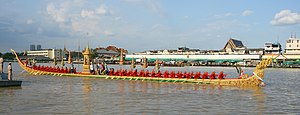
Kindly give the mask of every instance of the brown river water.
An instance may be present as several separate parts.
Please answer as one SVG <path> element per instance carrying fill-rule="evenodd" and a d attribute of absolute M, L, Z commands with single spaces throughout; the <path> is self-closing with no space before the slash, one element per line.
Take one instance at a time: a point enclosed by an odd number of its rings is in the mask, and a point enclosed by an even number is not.
<path fill-rule="evenodd" d="M 30 115 L 76 114 L 99 115 L 115 114 L 126 115 L 131 115 L 140 114 L 144 115 L 161 114 L 181 115 L 190 114 L 268 114 L 300 114 L 300 69 L 291 69 L 269 68 L 265 70 L 265 79 L 266 87 L 248 88 L 243 88 L 205 85 L 174 83 L 164 83 L 145 81 L 137 81 L 113 80 L 96 78 L 68 77 L 46 76 L 39 76 L 29 75 L 23 72 L 17 63 L 13 63 L 14 79 L 23 80 L 23 83 L 21 87 L 0 88 L 0 114 L 23 115 Z M 229 67 L 161 67 L 162 70 L 201 71 L 202 74 L 205 71 L 211 72 L 214 71 L 218 72 L 222 70 L 229 77 L 236 77 L 237 75 L 235 68 Z M 254 68 L 243 68 L 246 73 L 250 74 Z M 120 66 L 112 65 L 108 67 L 120 68 Z M 129 66 L 122 66 L 122 68 L 129 68 Z M 149 67 L 150 71 L 154 67 Z"/>

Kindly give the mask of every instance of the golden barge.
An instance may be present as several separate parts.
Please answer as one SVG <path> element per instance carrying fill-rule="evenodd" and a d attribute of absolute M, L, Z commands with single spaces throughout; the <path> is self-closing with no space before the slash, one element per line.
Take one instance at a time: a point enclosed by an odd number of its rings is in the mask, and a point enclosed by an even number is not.
<path fill-rule="evenodd" d="M 127 80 L 132 80 L 153 81 L 160 82 L 181 83 L 186 83 L 203 84 L 207 84 L 225 86 L 247 87 L 258 87 L 264 85 L 263 78 L 264 80 L 264 71 L 267 66 L 271 63 L 271 59 L 265 59 L 260 62 L 255 68 L 253 71 L 253 75 L 250 76 L 246 78 L 238 79 L 229 78 L 219 79 L 197 79 L 177 78 L 171 78 L 151 77 L 130 76 L 125 76 L 105 75 L 92 75 L 85 71 L 89 68 L 89 50 L 88 47 L 84 53 L 83 51 L 84 56 L 83 72 L 79 73 L 65 73 L 53 72 L 38 70 L 29 67 L 23 62 L 22 61 L 14 50 L 11 50 L 15 55 L 18 62 L 21 67 L 22 68 L 29 73 L 35 75 L 41 75 L 58 76 L 79 77 L 100 78 L 106 79 Z"/>

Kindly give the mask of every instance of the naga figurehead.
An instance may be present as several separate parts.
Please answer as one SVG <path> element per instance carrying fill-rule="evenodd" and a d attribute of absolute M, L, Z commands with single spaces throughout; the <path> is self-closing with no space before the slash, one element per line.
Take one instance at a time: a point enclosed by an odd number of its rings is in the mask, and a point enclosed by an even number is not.
<path fill-rule="evenodd" d="M 262 59 L 262 60 L 256 67 L 253 72 L 257 74 L 257 75 L 263 79 L 264 77 L 264 70 L 267 66 L 271 64 L 272 60 L 271 58 L 266 58 L 268 59 Z"/>

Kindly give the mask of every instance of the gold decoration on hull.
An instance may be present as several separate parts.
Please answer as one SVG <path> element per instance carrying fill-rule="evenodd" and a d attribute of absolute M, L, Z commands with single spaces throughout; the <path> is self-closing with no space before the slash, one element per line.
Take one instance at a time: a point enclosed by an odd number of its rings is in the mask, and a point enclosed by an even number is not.
<path fill-rule="evenodd" d="M 64 62 L 64 57 L 62 55 L 61 60 L 61 66 L 63 67 L 65 65 Z"/>
<path fill-rule="evenodd" d="M 56 56 L 54 55 L 53 63 L 55 67 L 57 65 Z"/>
<path fill-rule="evenodd" d="M 82 53 L 84 57 L 83 69 L 82 74 L 88 75 L 89 73 L 90 75 L 90 65 L 92 62 L 91 55 L 92 57 L 92 51 L 91 53 L 90 49 L 88 45 L 85 49 L 86 50 Z"/>
<path fill-rule="evenodd" d="M 131 63 L 131 64 L 130 68 L 133 69 L 136 67 L 135 63 L 134 58 L 132 58 Z"/>
<path fill-rule="evenodd" d="M 121 48 L 120 47 L 121 52 L 120 50 L 120 55 L 119 64 L 122 65 L 124 64 L 123 49 Z"/>
<path fill-rule="evenodd" d="M 158 60 L 158 59 L 157 57 L 155 64 L 155 69 L 157 72 L 160 68 Z"/>
<path fill-rule="evenodd" d="M 69 55 L 68 56 L 68 63 L 71 64 L 72 62 L 72 58 L 71 53 L 72 52 L 68 51 Z"/>
<path fill-rule="evenodd" d="M 144 68 L 144 69 L 148 67 L 147 60 L 147 58 L 145 56 L 143 59 L 143 64 L 142 68 Z"/>

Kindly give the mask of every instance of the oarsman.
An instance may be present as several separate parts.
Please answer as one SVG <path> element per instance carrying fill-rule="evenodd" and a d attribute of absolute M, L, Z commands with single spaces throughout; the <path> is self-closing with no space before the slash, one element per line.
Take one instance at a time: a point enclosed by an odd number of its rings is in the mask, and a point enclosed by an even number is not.
<path fill-rule="evenodd" d="M 74 67 L 74 73 L 76 73 L 76 67 Z"/>
<path fill-rule="evenodd" d="M 180 80 L 181 79 L 183 75 L 181 71 L 177 74 L 177 76 Z"/>
<path fill-rule="evenodd" d="M 133 71 L 131 76 L 137 76 L 138 72 L 137 74 L 137 69 L 135 69 L 134 72 Z"/>
<path fill-rule="evenodd" d="M 66 66 L 63 72 L 65 73 L 68 73 L 68 68 Z"/>
<path fill-rule="evenodd" d="M 40 70 L 41 66 L 39 64 L 39 67 L 38 65 L 36 69 L 39 70 Z"/>
<path fill-rule="evenodd" d="M 184 78 L 188 77 L 187 76 L 186 70 L 185 72 L 184 70 L 183 77 Z"/>
<path fill-rule="evenodd" d="M 59 73 L 64 73 L 64 69 L 65 68 L 61 67 Z"/>
<path fill-rule="evenodd" d="M 47 65 L 45 68 L 45 71 L 49 72 L 49 67 Z"/>
<path fill-rule="evenodd" d="M 49 68 L 49 72 L 53 72 L 53 69 L 51 65 Z"/>
<path fill-rule="evenodd" d="M 58 74 L 60 70 L 59 65 L 58 67 L 57 65 L 56 71 Z"/>
<path fill-rule="evenodd" d="M 155 71 L 153 69 L 150 76 L 153 77 L 151 78 L 155 77 Z"/>
<path fill-rule="evenodd" d="M 124 69 L 121 68 L 119 74 L 119 76 L 124 76 Z"/>
<path fill-rule="evenodd" d="M 127 70 L 126 68 L 123 72 L 123 76 L 127 76 Z M 106 71 L 105 69 L 104 72 Z"/>
<path fill-rule="evenodd" d="M 221 71 L 218 76 L 218 79 L 224 79 L 225 75 L 226 76 L 223 72 L 224 71 Z"/>
<path fill-rule="evenodd" d="M 201 74 L 200 72 L 196 72 L 194 76 L 195 81 L 196 80 L 200 78 Z"/>
<path fill-rule="evenodd" d="M 111 68 L 110 67 L 109 76 L 113 76 L 114 72 L 114 70 L 115 69 Z"/>
<path fill-rule="evenodd" d="M 210 79 L 215 79 L 216 77 L 215 71 L 213 71 L 210 75 Z"/>
<path fill-rule="evenodd" d="M 189 77 L 194 79 L 195 75 L 193 71 L 192 71 L 190 75 L 192 75 Z"/>
<path fill-rule="evenodd" d="M 42 65 L 41 70 L 44 71 L 45 71 L 45 69 L 44 65 Z"/>
<path fill-rule="evenodd" d="M 139 77 L 145 77 L 145 73 L 144 70 L 141 70 L 139 73 Z"/>
<path fill-rule="evenodd" d="M 178 70 L 176 74 L 175 72 L 175 78 L 178 78 L 179 72 Z"/>
<path fill-rule="evenodd" d="M 186 79 L 190 79 L 191 77 L 191 73 L 189 71 L 186 75 Z"/>
<path fill-rule="evenodd" d="M 163 75 L 164 78 L 168 78 L 169 76 L 169 72 L 166 70 Z"/>
<path fill-rule="evenodd" d="M 11 62 L 9 62 L 8 67 L 8 80 L 12 80 L 12 67 Z"/>
<path fill-rule="evenodd" d="M 170 76 L 171 78 L 175 78 L 175 72 L 173 71 L 171 71 Z"/>
<path fill-rule="evenodd" d="M 207 79 L 208 77 L 208 72 L 204 72 L 204 74 L 202 74 L 202 79 Z"/>
<path fill-rule="evenodd" d="M 240 72 L 239 80 L 240 79 L 244 78 L 244 71 L 242 69 Z"/>
<path fill-rule="evenodd" d="M 146 70 L 145 75 L 145 77 L 149 77 L 149 70 Z"/>
<path fill-rule="evenodd" d="M 158 78 L 161 78 L 162 73 L 161 73 L 159 69 L 156 75 Z"/>
<path fill-rule="evenodd" d="M 133 71 L 131 68 L 126 74 L 126 76 L 131 76 Z"/>
<path fill-rule="evenodd" d="M 71 73 L 71 69 L 66 67 L 67 69 L 67 73 Z"/>
<path fill-rule="evenodd" d="M 118 76 L 119 74 L 119 70 L 117 70 L 114 72 L 114 76 Z"/>
<path fill-rule="evenodd" d="M 3 73 L 3 59 L 4 58 L 0 57 L 0 73 Z"/>

